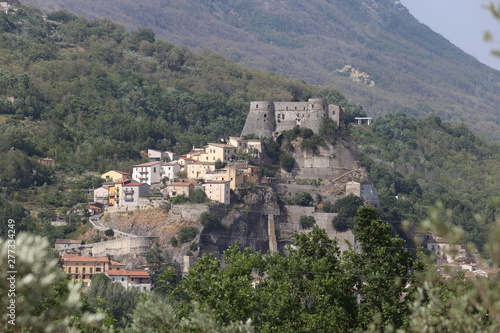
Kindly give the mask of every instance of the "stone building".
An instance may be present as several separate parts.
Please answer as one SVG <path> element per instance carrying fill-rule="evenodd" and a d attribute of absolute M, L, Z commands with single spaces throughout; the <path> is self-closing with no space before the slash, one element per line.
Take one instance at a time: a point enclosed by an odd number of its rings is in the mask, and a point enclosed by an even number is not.
<path fill-rule="evenodd" d="M 295 127 L 304 127 L 309 128 L 315 132 L 319 132 L 318 131 L 323 119 L 330 118 L 340 125 L 345 123 L 345 115 L 343 110 L 340 106 L 332 104 L 327 104 L 327 100 L 323 99 L 310 99 L 306 102 L 283 102 L 261 101 L 252 101 L 250 105 L 250 111 L 241 135 L 255 134 L 260 137 L 271 137 L 285 130 L 289 130 Z"/>

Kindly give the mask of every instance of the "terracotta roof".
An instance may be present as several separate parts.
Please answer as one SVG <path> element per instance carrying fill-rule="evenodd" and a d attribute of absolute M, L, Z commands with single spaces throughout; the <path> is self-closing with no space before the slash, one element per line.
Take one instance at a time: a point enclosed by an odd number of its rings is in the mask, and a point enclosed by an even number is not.
<path fill-rule="evenodd" d="M 55 244 L 80 244 L 83 242 L 80 240 L 64 239 L 56 239 Z"/>
<path fill-rule="evenodd" d="M 179 164 L 175 161 L 171 161 L 173 162 L 164 163 L 164 165 L 170 166 L 171 165 L 175 165 Z"/>
<path fill-rule="evenodd" d="M 191 183 L 185 182 L 175 182 L 177 183 L 172 183 L 168 186 L 182 187 L 186 187 L 192 185 Z"/>
<path fill-rule="evenodd" d="M 160 161 L 154 161 L 145 163 L 141 164 L 135 165 L 132 167 L 142 167 L 151 166 L 156 164 L 163 163 Z"/>
<path fill-rule="evenodd" d="M 123 187 L 136 186 L 140 186 L 145 184 L 147 183 L 133 182 L 135 183 L 124 184 Z"/>
<path fill-rule="evenodd" d="M 230 183 L 230 181 L 206 181 L 205 184 L 223 184 Z"/>
<path fill-rule="evenodd" d="M 116 184 L 120 184 L 130 182 L 132 181 L 129 179 L 124 179 L 116 182 L 114 183 Z"/>
<path fill-rule="evenodd" d="M 120 263 L 113 260 L 110 260 L 110 265 L 117 266 L 127 266 L 124 264 Z"/>
<path fill-rule="evenodd" d="M 107 269 L 106 274 L 110 276 L 126 276 L 144 278 L 150 278 L 148 271 L 142 270 L 108 270 Z"/>
<path fill-rule="evenodd" d="M 108 257 L 90 257 L 86 256 L 70 255 L 65 255 L 61 257 L 61 261 L 72 262 L 106 262 L 110 261 Z"/>
<path fill-rule="evenodd" d="M 99 210 L 102 208 L 93 205 L 89 205 L 88 208 L 91 209 L 95 210 Z"/>

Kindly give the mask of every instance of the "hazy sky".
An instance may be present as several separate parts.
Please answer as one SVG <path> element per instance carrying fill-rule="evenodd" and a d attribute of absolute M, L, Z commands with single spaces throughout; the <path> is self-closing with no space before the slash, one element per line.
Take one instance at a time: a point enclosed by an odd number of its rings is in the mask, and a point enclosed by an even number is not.
<path fill-rule="evenodd" d="M 490 50 L 495 46 L 500 50 L 500 23 L 493 19 L 490 13 L 482 7 L 490 1 L 487 0 L 400 0 L 420 22 L 425 24 L 435 31 L 439 33 L 451 42 L 469 54 L 475 57 L 480 61 L 494 68 L 500 70 L 500 58 L 496 58 L 490 55 Z M 497 41 L 496 43 L 486 43 L 483 39 L 483 33 L 487 30 L 491 31 Z M 491 0 L 499 4 L 500 0 Z"/>

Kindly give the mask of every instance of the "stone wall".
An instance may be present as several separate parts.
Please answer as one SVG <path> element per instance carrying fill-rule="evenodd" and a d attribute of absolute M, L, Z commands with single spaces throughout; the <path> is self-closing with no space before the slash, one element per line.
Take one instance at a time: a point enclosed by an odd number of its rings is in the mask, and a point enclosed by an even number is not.
<path fill-rule="evenodd" d="M 203 212 L 209 211 L 209 206 L 205 205 L 172 205 L 171 209 L 169 213 L 169 219 L 176 221 L 184 220 L 197 221 Z"/>
<path fill-rule="evenodd" d="M 155 237 L 126 237 L 128 238 L 123 238 L 106 241 L 98 243 L 91 244 L 87 244 L 86 247 L 92 247 L 91 252 L 93 256 L 119 255 L 135 254 L 139 254 L 144 252 L 151 248 L 157 238 Z"/>

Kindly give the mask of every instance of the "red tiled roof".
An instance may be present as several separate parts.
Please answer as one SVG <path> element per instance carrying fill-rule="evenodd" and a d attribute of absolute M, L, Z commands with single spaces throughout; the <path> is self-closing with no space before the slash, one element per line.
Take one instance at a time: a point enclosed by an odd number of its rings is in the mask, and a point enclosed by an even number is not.
<path fill-rule="evenodd" d="M 125 179 L 118 181 L 113 184 L 121 184 L 129 182 L 131 182 L 131 180 L 129 179 Z"/>
<path fill-rule="evenodd" d="M 113 260 L 110 260 L 110 265 L 117 266 L 127 266 L 124 264 L 120 263 Z"/>
<path fill-rule="evenodd" d="M 225 184 L 230 183 L 230 181 L 206 181 L 205 184 Z"/>
<path fill-rule="evenodd" d="M 89 205 L 88 208 L 91 209 L 95 210 L 99 210 L 102 208 L 93 205 Z"/>

